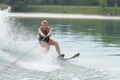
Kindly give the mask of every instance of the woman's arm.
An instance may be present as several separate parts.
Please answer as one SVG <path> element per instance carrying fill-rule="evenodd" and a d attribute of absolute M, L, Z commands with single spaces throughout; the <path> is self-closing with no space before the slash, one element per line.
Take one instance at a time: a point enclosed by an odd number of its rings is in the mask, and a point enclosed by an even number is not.
<path fill-rule="evenodd" d="M 50 36 L 52 32 L 52 31 L 51 27 L 47 35 L 48 36 Z"/>
<path fill-rule="evenodd" d="M 38 28 L 38 32 L 41 36 L 45 36 L 46 35 L 42 32 L 41 28 Z"/>

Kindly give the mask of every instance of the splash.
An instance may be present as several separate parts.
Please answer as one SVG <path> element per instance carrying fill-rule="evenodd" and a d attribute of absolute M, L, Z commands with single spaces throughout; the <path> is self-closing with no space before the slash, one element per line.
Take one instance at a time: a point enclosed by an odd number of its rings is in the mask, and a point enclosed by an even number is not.
<path fill-rule="evenodd" d="M 54 59 L 56 58 L 53 58 L 50 54 L 46 54 L 48 55 L 45 55 L 36 59 L 28 61 L 20 61 L 20 65 L 29 70 L 41 71 L 46 72 L 50 72 L 55 70 L 58 69 L 62 68 L 59 64 L 57 60 Z"/>
<path fill-rule="evenodd" d="M 10 11 L 10 7 L 4 10 L 0 10 L 0 39 L 1 37 L 0 42 L 0 51 L 1 55 L 0 57 L 2 57 L 3 61 L 5 61 L 7 62 L 3 67 L 7 68 L 12 67 L 16 65 L 19 65 L 19 67 L 25 68 L 29 70 L 35 70 L 48 72 L 59 68 L 59 64 L 56 63 L 56 61 L 54 61 L 53 57 L 49 55 L 44 55 L 43 52 L 44 52 L 42 48 L 39 46 L 39 42 L 36 39 L 37 39 L 37 35 L 34 35 L 29 32 L 29 31 L 24 28 L 24 27 L 25 26 L 20 23 L 16 22 L 16 20 L 17 19 L 8 17 L 8 15 Z M 28 37 L 30 36 L 28 35 L 32 35 L 35 36 L 35 39 Z M 25 41 L 24 38 L 24 37 L 26 37 Z M 51 52 L 54 53 L 54 52 L 55 51 Z M 7 56 L 7 61 L 6 59 Z"/>
<path fill-rule="evenodd" d="M 1 9 L 0 12 L 0 35 L 1 39 L 0 40 L 3 40 L 1 41 L 0 42 L 1 42 L 5 41 L 8 36 L 9 31 L 9 27 L 10 27 L 8 23 L 9 23 L 10 19 L 7 17 L 8 11 L 9 13 L 9 8 L 7 9 L 2 11 Z"/>

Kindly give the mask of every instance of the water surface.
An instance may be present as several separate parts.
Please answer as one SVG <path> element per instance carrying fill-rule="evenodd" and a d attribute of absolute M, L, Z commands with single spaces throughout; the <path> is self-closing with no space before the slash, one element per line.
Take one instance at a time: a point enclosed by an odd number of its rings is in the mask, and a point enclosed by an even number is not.
<path fill-rule="evenodd" d="M 28 18 L 30 19 L 22 18 L 20 19 L 16 18 L 12 19 L 5 16 L 1 11 L 0 20 L 0 65 L 1 72 L 0 75 L 0 79 L 7 80 L 119 80 L 120 78 L 120 63 L 120 32 L 120 28 L 119 26 L 120 24 L 118 20 L 99 20 L 69 19 L 45 19 L 49 21 L 49 24 L 53 30 L 52 36 L 51 37 L 59 42 L 62 51 L 66 56 L 64 57 L 69 57 L 75 54 L 76 53 L 81 53 L 80 57 L 66 62 L 58 61 L 56 60 L 57 54 L 54 47 L 52 46 L 48 54 L 43 54 L 44 49 L 39 45 L 38 38 L 38 34 L 37 30 L 39 27 L 43 18 L 42 19 Z M 9 66 L 13 61 L 17 61 L 13 65 Z M 19 59 L 19 61 L 15 60 Z"/>

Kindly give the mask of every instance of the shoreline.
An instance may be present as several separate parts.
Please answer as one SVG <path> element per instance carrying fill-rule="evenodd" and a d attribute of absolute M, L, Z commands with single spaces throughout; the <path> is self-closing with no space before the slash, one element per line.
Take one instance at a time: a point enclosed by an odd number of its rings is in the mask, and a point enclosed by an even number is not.
<path fill-rule="evenodd" d="M 120 16 L 106 16 L 98 15 L 94 15 L 80 14 L 71 14 L 65 13 L 67 14 L 63 13 L 11 13 L 11 12 L 7 14 L 8 17 L 21 18 L 49 18 L 62 19 L 93 19 L 106 20 L 120 20 Z"/>

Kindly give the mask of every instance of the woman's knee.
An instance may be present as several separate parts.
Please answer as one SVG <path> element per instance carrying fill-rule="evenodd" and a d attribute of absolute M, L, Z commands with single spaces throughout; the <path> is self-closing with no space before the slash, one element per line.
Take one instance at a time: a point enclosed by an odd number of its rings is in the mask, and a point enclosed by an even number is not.
<path fill-rule="evenodd" d="M 58 45 L 58 42 L 56 41 L 55 40 L 54 45 Z"/>
<path fill-rule="evenodd" d="M 50 49 L 50 45 L 45 45 L 44 48 L 48 51 Z"/>
<path fill-rule="evenodd" d="M 50 47 L 50 45 L 49 44 L 45 42 L 42 42 L 40 43 L 42 47 L 49 49 Z"/>
<path fill-rule="evenodd" d="M 47 45 L 46 48 L 49 49 L 50 49 L 50 45 Z"/>

